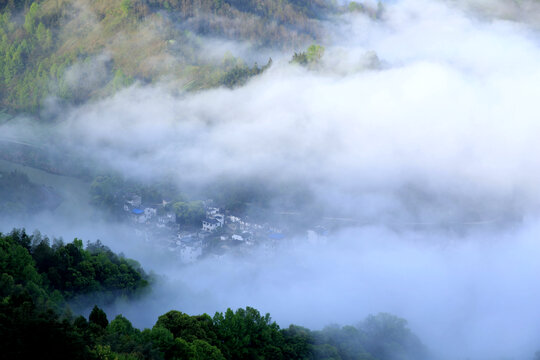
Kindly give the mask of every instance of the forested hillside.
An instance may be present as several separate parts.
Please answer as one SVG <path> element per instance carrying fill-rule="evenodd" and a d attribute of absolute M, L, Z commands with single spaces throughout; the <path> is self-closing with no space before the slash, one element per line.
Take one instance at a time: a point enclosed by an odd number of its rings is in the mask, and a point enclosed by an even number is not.
<path fill-rule="evenodd" d="M 252 50 L 264 47 L 294 50 L 320 37 L 318 19 L 330 7 L 325 0 L 302 1 L 282 0 L 261 1 L 257 0 L 201 0 L 197 1 L 173 0 L 57 0 L 13 1 L 0 1 L 0 106 L 12 112 L 27 112 L 38 114 L 46 101 L 54 102 L 81 103 L 93 98 L 106 96 L 134 82 L 151 83 L 161 80 L 170 82 L 177 89 L 193 90 L 222 85 L 231 87 L 245 82 L 248 77 L 261 73 L 266 68 L 225 53 L 218 59 L 209 38 L 228 39 L 249 44 Z"/>
<path fill-rule="evenodd" d="M 38 306 L 45 307 L 53 303 L 55 307 L 62 307 L 66 301 L 72 301 L 84 297 L 105 303 L 112 301 L 119 296 L 128 298 L 137 294 L 149 284 L 149 279 L 140 266 L 136 261 L 120 257 L 98 241 L 94 243 L 88 242 L 85 250 L 82 240 L 76 239 L 71 243 L 66 244 L 60 239 L 50 239 L 39 234 L 29 235 L 23 230 L 15 230 L 7 235 L 0 234 L 0 267 L 3 297 L 13 292 L 18 293 L 25 293 L 33 298 Z"/>
<path fill-rule="evenodd" d="M 0 345 L 3 358 L 12 359 L 201 359 L 233 360 L 246 359 L 355 359 L 370 360 L 403 359 L 420 360 L 427 357 L 427 351 L 418 339 L 407 327 L 406 321 L 388 314 L 370 316 L 356 326 L 330 326 L 320 332 L 293 325 L 283 330 L 267 314 L 263 315 L 256 309 L 249 307 L 235 311 L 218 312 L 212 317 L 206 314 L 193 316 L 173 310 L 159 317 L 153 327 L 142 331 L 133 327 L 129 320 L 119 315 L 109 322 L 106 313 L 98 307 L 94 307 L 88 318 L 72 314 L 65 306 L 67 300 L 72 301 L 82 295 L 93 294 L 96 301 L 104 304 L 118 296 L 132 297 L 148 285 L 148 278 L 136 262 L 117 256 L 99 242 L 91 243 L 84 250 L 82 241 L 77 239 L 67 245 L 56 239 L 51 247 L 49 239 L 37 233 L 31 236 L 20 230 L 15 230 L 9 234 L 0 236 Z"/>

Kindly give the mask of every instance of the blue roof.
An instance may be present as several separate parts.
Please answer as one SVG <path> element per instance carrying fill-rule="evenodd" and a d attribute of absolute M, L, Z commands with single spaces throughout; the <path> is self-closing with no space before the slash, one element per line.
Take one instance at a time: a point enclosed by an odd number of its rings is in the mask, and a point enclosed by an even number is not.
<path fill-rule="evenodd" d="M 280 240 L 286 237 L 283 234 L 279 233 L 272 233 L 268 235 L 269 238 L 275 240 Z"/>
<path fill-rule="evenodd" d="M 134 208 L 133 210 L 132 208 L 132 213 L 138 215 L 140 215 L 144 213 L 144 211 L 140 209 L 136 208 Z"/>

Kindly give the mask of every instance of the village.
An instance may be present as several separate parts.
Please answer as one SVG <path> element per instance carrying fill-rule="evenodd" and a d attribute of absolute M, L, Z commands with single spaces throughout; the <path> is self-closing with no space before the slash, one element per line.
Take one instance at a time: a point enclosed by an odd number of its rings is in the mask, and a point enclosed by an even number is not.
<path fill-rule="evenodd" d="M 282 242 L 292 237 L 288 228 L 266 222 L 261 224 L 230 214 L 228 210 L 217 207 L 212 199 L 203 201 L 204 215 L 199 227 L 193 226 L 185 226 L 178 223 L 176 212 L 167 209 L 167 201 L 163 200 L 162 204 L 145 204 L 140 195 L 131 195 L 124 200 L 123 211 L 125 217 L 135 228 L 136 233 L 148 242 L 152 241 L 177 256 L 182 263 L 192 263 L 203 257 L 212 257 L 219 258 L 230 252 L 245 254 L 256 248 L 261 248 L 265 251 L 271 252 Z M 326 241 L 328 231 L 322 226 L 314 226 L 313 229 L 306 230 L 301 238 L 314 242 Z M 295 234 L 295 239 L 299 236 Z"/>

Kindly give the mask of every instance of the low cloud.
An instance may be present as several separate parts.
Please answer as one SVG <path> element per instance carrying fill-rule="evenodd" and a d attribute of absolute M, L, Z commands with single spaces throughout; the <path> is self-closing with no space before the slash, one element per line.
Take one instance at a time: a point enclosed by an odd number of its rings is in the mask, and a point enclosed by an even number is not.
<path fill-rule="evenodd" d="M 190 313 L 222 311 L 227 307 L 254 306 L 271 313 L 283 326 L 292 322 L 317 328 L 330 322 L 355 323 L 367 314 L 381 311 L 392 312 L 409 319 L 411 327 L 431 348 L 449 358 L 485 359 L 502 356 L 530 357 L 537 347 L 539 292 L 533 287 L 538 280 L 538 214 L 540 199 L 536 187 L 540 181 L 538 103 L 540 76 L 540 49 L 534 20 L 499 16 L 503 2 L 492 3 L 489 19 L 469 10 L 469 5 L 486 7 L 486 3 L 415 0 L 384 2 L 385 10 L 378 21 L 364 14 L 347 14 L 327 21 L 324 60 L 313 70 L 289 64 L 287 55 L 276 53 L 273 67 L 239 89 L 216 89 L 195 93 L 171 94 L 168 87 L 136 85 L 109 98 L 68 111 L 53 130 L 70 150 L 134 178 L 149 180 L 173 176 L 183 187 L 216 183 L 225 179 L 242 183 L 257 178 L 278 189 L 298 183 L 313 196 L 313 202 L 328 217 L 353 219 L 352 225 L 334 232 L 323 243 L 309 244 L 302 238 L 291 239 L 273 253 L 205 260 L 186 267 L 156 261 L 150 251 L 140 255 L 143 265 L 167 276 L 145 303 L 149 316 L 142 318 L 128 304 L 109 311 L 123 312 L 140 326 L 150 326 L 155 317 L 173 307 Z M 125 246 L 126 255 L 139 254 L 135 247 Z M 121 251 L 126 241 L 112 245 Z M 100 237 L 107 244 L 105 227 Z"/>

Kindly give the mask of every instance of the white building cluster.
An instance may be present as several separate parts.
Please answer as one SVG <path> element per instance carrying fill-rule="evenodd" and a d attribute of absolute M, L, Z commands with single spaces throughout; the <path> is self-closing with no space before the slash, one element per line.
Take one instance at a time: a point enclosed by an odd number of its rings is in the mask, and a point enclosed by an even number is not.
<path fill-rule="evenodd" d="M 214 206 L 211 200 L 203 201 L 205 212 L 205 217 L 201 223 L 201 227 L 197 228 L 180 226 L 177 222 L 175 213 L 167 210 L 166 202 L 158 204 L 145 204 L 140 195 L 132 195 L 124 201 L 124 210 L 127 215 L 136 226 L 137 231 L 141 233 L 147 241 L 156 241 L 178 257 L 182 263 L 193 263 L 204 254 L 208 254 L 219 257 L 229 251 L 247 251 L 256 244 L 265 248 L 272 249 L 286 238 L 283 230 L 267 223 L 259 224 L 230 214 L 222 209 Z M 319 228 L 308 233 L 308 239 L 313 242 L 320 241 L 325 238 Z"/>

